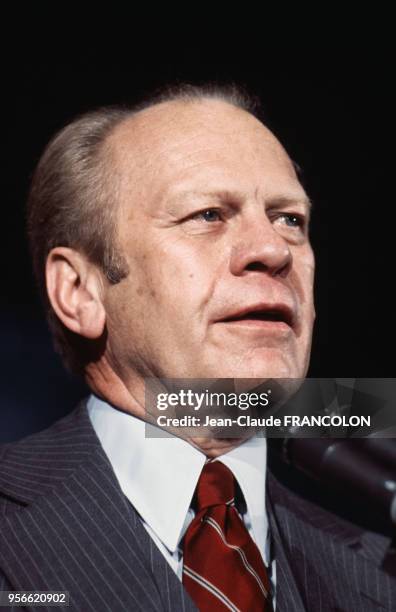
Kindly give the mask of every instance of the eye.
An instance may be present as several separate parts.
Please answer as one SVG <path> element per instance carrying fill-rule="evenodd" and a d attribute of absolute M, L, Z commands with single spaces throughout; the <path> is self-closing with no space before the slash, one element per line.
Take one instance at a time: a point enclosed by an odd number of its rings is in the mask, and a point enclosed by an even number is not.
<path fill-rule="evenodd" d="M 221 214 L 219 210 L 214 208 L 210 208 L 200 212 L 195 215 L 194 218 L 199 220 L 203 220 L 208 223 L 211 223 L 222 220 Z"/>
<path fill-rule="evenodd" d="M 288 227 L 295 228 L 299 228 L 304 229 L 305 225 L 305 220 L 302 216 L 290 213 L 281 213 L 278 218 L 282 223 Z"/>

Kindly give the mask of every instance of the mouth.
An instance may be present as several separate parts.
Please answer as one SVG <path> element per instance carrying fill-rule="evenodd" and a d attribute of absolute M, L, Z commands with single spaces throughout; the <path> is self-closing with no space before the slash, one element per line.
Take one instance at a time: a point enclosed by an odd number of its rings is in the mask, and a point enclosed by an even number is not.
<path fill-rule="evenodd" d="M 273 305 L 259 305 L 246 308 L 226 316 L 217 322 L 236 325 L 244 325 L 268 329 L 290 329 L 294 327 L 294 318 L 293 311 L 285 304 L 277 304 Z"/>

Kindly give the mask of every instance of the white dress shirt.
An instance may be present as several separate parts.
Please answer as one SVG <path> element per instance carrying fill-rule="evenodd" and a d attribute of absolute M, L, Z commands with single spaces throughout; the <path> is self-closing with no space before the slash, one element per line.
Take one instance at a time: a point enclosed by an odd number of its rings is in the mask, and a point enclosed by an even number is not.
<path fill-rule="evenodd" d="M 123 492 L 139 514 L 143 524 L 161 552 L 181 580 L 182 576 L 182 550 L 179 546 L 186 530 L 194 517 L 194 512 L 190 506 L 200 474 L 207 458 L 203 453 L 181 438 L 168 434 L 164 437 L 148 437 L 149 428 L 153 426 L 114 407 L 92 394 L 88 401 L 88 412 L 95 431 L 110 462 Z M 265 487 L 267 450 L 265 438 L 252 437 L 248 441 L 216 459 L 222 462 L 230 469 L 237 481 L 245 499 L 246 511 L 241 516 L 249 532 L 259 549 L 266 566 L 270 568 L 271 582 L 275 587 L 275 564 L 270 559 L 268 520 L 265 508 Z"/>

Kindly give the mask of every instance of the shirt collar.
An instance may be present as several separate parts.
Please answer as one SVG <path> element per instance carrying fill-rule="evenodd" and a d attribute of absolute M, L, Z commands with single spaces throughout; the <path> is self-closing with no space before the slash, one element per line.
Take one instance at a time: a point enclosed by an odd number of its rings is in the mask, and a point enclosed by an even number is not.
<path fill-rule="evenodd" d="M 146 437 L 146 427 L 152 427 L 141 420 L 117 409 L 92 394 L 88 402 L 88 412 L 97 435 L 109 459 L 123 492 L 143 519 L 171 552 L 176 550 L 187 513 L 201 472 L 206 459 L 205 455 L 180 438 L 169 435 L 163 438 L 153 437 Z"/>
<path fill-rule="evenodd" d="M 154 427 L 157 437 L 146 437 L 151 426 L 139 419 L 117 409 L 92 394 L 87 405 L 89 415 L 95 431 L 110 462 L 123 492 L 140 515 L 170 552 L 175 551 L 183 534 L 183 527 L 199 477 L 206 460 L 206 456 L 186 441 L 169 434 L 164 437 L 158 437 L 158 429 Z M 268 529 L 265 505 L 266 440 L 262 438 L 251 438 L 246 443 L 217 458 L 232 470 L 244 495 L 256 543 L 263 551 Z"/>

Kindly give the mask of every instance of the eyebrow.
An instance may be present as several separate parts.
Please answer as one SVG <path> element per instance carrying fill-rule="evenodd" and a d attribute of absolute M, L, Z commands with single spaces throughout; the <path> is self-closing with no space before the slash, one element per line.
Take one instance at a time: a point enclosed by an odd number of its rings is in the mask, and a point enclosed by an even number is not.
<path fill-rule="evenodd" d="M 219 189 L 219 190 L 205 192 L 190 190 L 182 191 L 170 198 L 169 204 L 173 204 L 185 199 L 204 200 L 210 199 L 215 200 L 227 201 L 230 203 L 239 203 L 245 198 L 245 194 L 243 192 Z M 306 193 L 303 197 L 283 196 L 275 196 L 267 200 L 267 204 L 272 207 L 277 207 L 301 204 L 307 207 L 308 211 L 312 211 L 313 203 Z"/>
<path fill-rule="evenodd" d="M 267 202 L 270 206 L 278 207 L 292 205 L 301 204 L 307 207 L 308 211 L 312 211 L 313 204 L 312 200 L 306 195 L 302 197 L 279 196 L 279 197 L 270 198 Z"/>
<path fill-rule="evenodd" d="M 218 190 L 205 192 L 191 190 L 181 191 L 171 198 L 170 202 L 177 202 L 178 200 L 191 199 L 212 199 L 221 200 L 240 201 L 244 196 L 242 192 L 232 191 L 226 189 L 222 190 Z"/>

